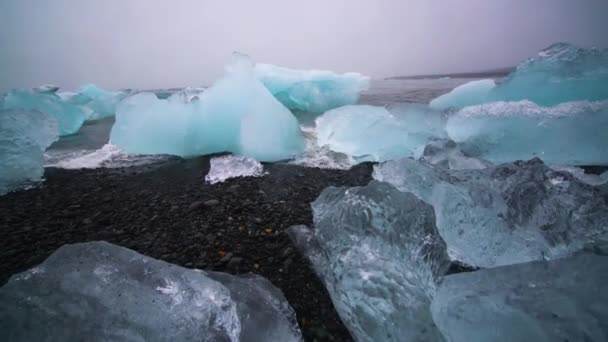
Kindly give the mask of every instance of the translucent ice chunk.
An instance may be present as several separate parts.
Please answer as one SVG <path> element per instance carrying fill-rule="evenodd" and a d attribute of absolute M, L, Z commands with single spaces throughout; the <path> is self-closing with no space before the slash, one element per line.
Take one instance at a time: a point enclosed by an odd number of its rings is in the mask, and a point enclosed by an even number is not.
<path fill-rule="evenodd" d="M 342 106 L 355 104 L 358 100 L 361 92 L 369 88 L 369 77 L 356 73 L 336 74 L 330 71 L 310 70 L 296 70 L 265 64 L 256 64 L 255 73 L 258 78 L 278 100 L 291 110 L 319 113 Z"/>
<path fill-rule="evenodd" d="M 67 98 L 67 101 L 73 104 L 86 107 L 90 110 L 87 120 L 98 120 L 115 114 L 117 105 L 123 98 L 127 96 L 127 93 L 123 92 L 109 92 L 99 88 L 93 84 L 89 84 L 79 89 L 77 93 Z"/>
<path fill-rule="evenodd" d="M 536 341 L 541 342 L 564 341 L 608 341 L 608 292 L 604 289 L 608 276 L 608 257 L 585 253 L 571 258 L 546 262 L 542 261 L 502 267 L 452 275 L 445 277 L 432 303 L 432 315 L 437 325 L 448 341 L 461 342 L 479 342 L 492 341 L 517 342 Z"/>
<path fill-rule="evenodd" d="M 145 154 L 169 154 L 181 156 L 201 155 L 219 152 L 229 152 L 254 158 L 260 161 L 274 161 L 290 159 L 304 150 L 304 141 L 297 120 L 288 109 L 275 99 L 262 84 L 253 76 L 252 63 L 247 56 L 236 55 L 234 63 L 228 66 L 226 76 L 205 91 L 195 100 L 186 102 L 173 98 L 161 100 L 151 93 L 141 93 L 123 100 L 118 107 L 115 124 L 112 129 L 110 141 L 128 153 Z"/>
<path fill-rule="evenodd" d="M 304 226 L 290 227 L 289 234 L 296 245 L 309 258 L 317 273 L 324 282 L 340 317 L 357 341 L 440 341 L 441 337 L 430 316 L 430 301 L 435 291 L 435 280 L 444 274 L 449 264 L 445 243 L 438 234 L 432 207 L 410 194 L 400 192 L 388 184 L 373 181 L 365 187 L 343 188 L 328 187 L 313 204 L 315 230 L 311 230 Z"/>
<path fill-rule="evenodd" d="M 4 101 L 0 101 L 1 109 L 11 109 L 34 110 L 52 115 L 57 120 L 59 127 L 59 132 L 60 136 L 74 134 L 79 130 L 86 118 L 86 113 L 79 107 L 66 102 L 53 92 L 43 92 L 23 90 L 12 90 L 4 95 Z"/>
<path fill-rule="evenodd" d="M 228 155 L 230 156 L 225 156 L 213 158 L 210 161 L 210 168 L 209 173 L 205 176 L 205 181 L 213 184 L 225 181 L 226 179 L 238 177 L 256 177 L 263 176 L 265 173 L 262 164 L 256 160 L 252 158 L 242 156 L 238 156 Z"/>
<path fill-rule="evenodd" d="M 58 125 L 56 119 L 51 115 L 35 111 L 19 110 L 0 110 L 0 195 L 31 183 L 40 181 L 44 173 L 44 150 L 58 139 Z"/>
<path fill-rule="evenodd" d="M 552 170 L 537 159 L 500 165 L 477 170 L 450 170 L 406 158 L 396 161 L 390 161 L 375 167 L 373 178 L 391 184 L 405 192 L 411 192 L 434 207 L 437 218 L 437 226 L 442 237 L 446 241 L 451 257 L 469 265 L 488 267 L 561 257 L 581 249 L 586 244 L 608 238 L 608 205 L 598 189 L 580 181 L 568 173 Z"/>
<path fill-rule="evenodd" d="M 301 334 L 295 322 L 295 314 L 279 290 L 262 277 L 252 275 L 243 277 L 184 268 L 144 256 L 128 249 L 103 242 L 91 242 L 63 246 L 39 266 L 14 276 L 0 290 L 0 332 L 11 341 L 230 341 L 301 341 Z"/>
<path fill-rule="evenodd" d="M 494 80 L 488 79 L 483 80 L 472 81 L 457 87 L 450 92 L 435 99 L 430 102 L 430 107 L 437 109 L 444 109 L 452 107 L 460 108 L 485 102 L 487 101 L 491 90 L 496 86 Z"/>
<path fill-rule="evenodd" d="M 608 140 L 605 135 L 608 130 L 608 101 L 596 102 L 570 102 L 551 107 L 541 107 L 528 101 L 518 102 L 497 102 L 483 105 L 466 107 L 450 117 L 445 128 L 449 138 L 460 144 L 463 151 L 472 156 L 487 159 L 494 162 L 506 162 L 540 157 L 546 163 L 568 165 L 608 165 Z"/>

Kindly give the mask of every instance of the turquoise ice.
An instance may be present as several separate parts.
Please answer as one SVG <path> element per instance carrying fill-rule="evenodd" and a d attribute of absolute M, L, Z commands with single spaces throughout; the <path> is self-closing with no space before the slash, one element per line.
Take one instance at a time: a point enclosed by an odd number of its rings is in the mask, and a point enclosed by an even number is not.
<path fill-rule="evenodd" d="M 540 52 L 535 56 L 521 63 L 508 77 L 495 87 L 491 87 L 492 80 L 474 81 L 458 87 L 451 92 L 432 101 L 430 105 L 436 108 L 461 107 L 468 105 L 499 101 L 513 101 L 528 100 L 542 106 L 551 106 L 566 102 L 587 100 L 592 101 L 604 100 L 608 99 L 608 49 L 591 48 L 587 49 L 564 43 L 557 43 Z"/>
<path fill-rule="evenodd" d="M 498 102 L 464 108 L 448 118 L 446 131 L 449 138 L 460 144 L 463 151 L 472 156 L 487 159 L 494 162 L 506 162 L 537 157 L 550 164 L 571 165 L 608 165 L 608 101 L 594 102 L 570 102 L 551 107 L 541 107 L 529 101 L 518 102 Z"/>
<path fill-rule="evenodd" d="M 0 195 L 40 181 L 44 173 L 44 150 L 58 139 L 58 125 L 56 119 L 52 116 L 42 112 L 14 109 L 0 111 Z"/>
<path fill-rule="evenodd" d="M 2 336 L 11 341 L 213 341 L 245 342 L 274 341 L 296 342 L 302 340 L 294 312 L 280 291 L 264 278 L 256 275 L 235 276 L 223 273 L 184 268 L 145 256 L 128 249 L 104 242 L 90 242 L 62 246 L 40 265 L 12 277 L 0 290 L 0 329 Z"/>
<path fill-rule="evenodd" d="M 357 103 L 360 93 L 369 88 L 369 77 L 356 73 L 337 74 L 331 71 L 313 70 L 297 70 L 266 64 L 256 64 L 255 73 L 257 77 L 280 102 L 290 109 L 307 112 L 320 113 L 342 106 Z"/>
<path fill-rule="evenodd" d="M 66 102 L 54 93 L 56 89 L 49 91 L 17 90 L 12 90 L 5 94 L 3 101 L 0 101 L 0 109 L 10 109 L 33 110 L 45 113 L 51 115 L 57 120 L 59 127 L 59 134 L 62 136 L 77 133 L 84 122 L 87 116 L 84 110 L 77 106 Z"/>
<path fill-rule="evenodd" d="M 274 161 L 290 159 L 302 152 L 304 148 L 304 139 L 297 120 L 290 111 L 274 98 L 270 92 L 255 77 L 251 60 L 247 56 L 236 55 L 234 63 L 227 66 L 225 76 L 198 96 L 192 97 L 175 95 L 163 100 L 159 99 L 152 93 L 141 93 L 123 100 L 118 106 L 115 123 L 111 132 L 110 141 L 128 153 L 141 154 L 168 154 L 182 156 L 203 155 L 218 152 L 229 152 L 254 158 L 260 161 Z"/>
<path fill-rule="evenodd" d="M 66 96 L 66 101 L 72 104 L 87 108 L 91 111 L 86 120 L 96 120 L 111 116 L 115 114 L 118 103 L 125 97 L 127 96 L 127 92 L 110 92 L 102 89 L 92 84 L 90 84 L 80 88 L 78 91 L 70 96 Z"/>

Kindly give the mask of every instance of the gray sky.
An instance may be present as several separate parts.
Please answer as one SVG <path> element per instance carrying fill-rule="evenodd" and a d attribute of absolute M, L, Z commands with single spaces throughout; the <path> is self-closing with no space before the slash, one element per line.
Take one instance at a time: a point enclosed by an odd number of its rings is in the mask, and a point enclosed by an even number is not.
<path fill-rule="evenodd" d="M 584 46 L 608 47 L 608 0 L 308 0 L 304 1 L 274 0 L 24 0 L 0 0 L 0 90 L 16 87 L 29 87 L 45 83 L 54 83 L 70 89 L 90 82 L 106 88 L 163 88 L 191 85 L 207 85 L 222 74 L 224 64 L 235 50 L 250 54 L 257 61 L 297 68 L 329 69 L 341 72 L 358 71 L 375 77 L 477 70 L 511 65 L 556 41 L 568 41 Z"/>

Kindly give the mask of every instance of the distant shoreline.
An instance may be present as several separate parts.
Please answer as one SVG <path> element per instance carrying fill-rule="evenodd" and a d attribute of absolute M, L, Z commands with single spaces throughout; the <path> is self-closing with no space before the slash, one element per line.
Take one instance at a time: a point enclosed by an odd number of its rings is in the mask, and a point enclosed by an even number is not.
<path fill-rule="evenodd" d="M 450 78 L 498 78 L 505 77 L 515 69 L 515 67 L 506 67 L 504 68 L 500 68 L 488 70 L 471 72 L 454 73 L 444 74 L 422 75 L 404 76 L 400 76 L 388 77 L 384 80 L 406 80 L 429 79 L 436 79 L 449 77 Z"/>

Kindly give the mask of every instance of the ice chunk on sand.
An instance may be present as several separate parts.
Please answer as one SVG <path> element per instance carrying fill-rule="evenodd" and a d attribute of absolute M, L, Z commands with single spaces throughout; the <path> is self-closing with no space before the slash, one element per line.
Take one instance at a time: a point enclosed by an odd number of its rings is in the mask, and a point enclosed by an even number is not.
<path fill-rule="evenodd" d="M 498 101 L 513 101 L 528 100 L 542 106 L 551 106 L 566 102 L 586 100 L 595 101 L 608 99 L 608 49 L 591 48 L 587 49 L 559 42 L 540 52 L 535 56 L 521 63 L 505 80 L 495 87 L 491 87 L 491 81 L 474 81 L 458 87 L 448 94 L 439 97 L 431 102 L 432 106 L 437 108 L 458 107 L 475 104 Z"/>
<path fill-rule="evenodd" d="M 431 341 L 440 340 L 440 335 L 433 322 L 430 313 L 430 302 L 435 290 L 435 280 L 445 272 L 449 265 L 445 244 L 439 235 L 435 223 L 433 208 L 410 194 L 400 192 L 388 184 L 373 181 L 365 187 L 341 188 L 329 187 L 312 203 L 315 228 L 313 232 L 304 226 L 291 227 L 288 232 L 294 243 L 309 259 L 327 288 L 340 317 L 357 341 Z"/>
<path fill-rule="evenodd" d="M 219 152 L 229 152 L 254 158 L 260 161 L 275 161 L 289 159 L 302 152 L 304 147 L 304 140 L 297 120 L 288 109 L 275 99 L 254 75 L 252 63 L 247 56 L 236 55 L 234 63 L 228 66 L 225 77 L 203 92 L 198 99 L 187 103 L 173 99 L 161 100 L 151 93 L 141 93 L 123 100 L 118 107 L 115 124 L 112 129 L 110 141 L 128 153 L 143 154 L 169 154 L 181 156 L 189 156 L 209 154 Z"/>
<path fill-rule="evenodd" d="M 23 90 L 12 90 L 4 95 L 4 100 L 0 102 L 0 109 L 12 109 L 33 110 L 49 114 L 55 117 L 59 126 L 59 134 L 62 136 L 77 133 L 86 118 L 86 113 L 79 107 L 68 103 L 62 100 L 59 96 L 52 92 L 42 92 Z"/>
<path fill-rule="evenodd" d="M 515 342 L 536 341 L 540 342 L 563 341 L 608 341 L 608 293 L 604 288 L 608 278 L 608 257 L 586 253 L 571 258 L 552 261 L 541 261 L 451 275 L 444 278 L 432 303 L 432 314 L 437 325 L 448 341 L 461 342 L 494 341 Z"/>
<path fill-rule="evenodd" d="M 400 160 L 387 162 L 375 167 L 373 177 L 378 180 L 390 183 L 405 192 L 411 192 L 434 207 L 437 218 L 437 226 L 453 258 L 470 265 L 488 267 L 561 257 L 581 249 L 586 244 L 608 238 L 608 205 L 598 189 L 580 181 L 568 173 L 552 170 L 537 159 L 500 165 L 477 170 L 449 170 L 405 158 Z"/>
<path fill-rule="evenodd" d="M 58 125 L 56 119 L 51 115 L 35 111 L 21 110 L 0 110 L 0 195 L 31 183 L 40 181 L 44 173 L 44 158 L 43 154 L 45 149 L 58 139 Z"/>
<path fill-rule="evenodd" d="M 482 80 L 472 81 L 457 87 L 447 94 L 445 94 L 435 99 L 430 102 L 430 107 L 437 109 L 444 109 L 452 107 L 460 108 L 481 103 L 486 102 L 490 92 L 496 85 L 494 80 L 488 79 Z"/>
<path fill-rule="evenodd" d="M 596 102 L 570 102 L 551 107 L 540 107 L 528 101 L 500 102 L 464 108 L 448 119 L 446 129 L 449 138 L 460 144 L 463 151 L 472 156 L 487 159 L 494 162 L 505 162 L 541 157 L 546 163 L 568 165 L 608 165 L 608 140 L 605 135 L 608 130 L 608 101 Z"/>
<path fill-rule="evenodd" d="M 39 341 L 43 340 L 72 341 L 301 341 L 301 334 L 295 322 L 295 314 L 279 290 L 262 277 L 253 275 L 239 277 L 226 274 L 187 269 L 147 257 L 130 250 L 104 242 L 91 242 L 63 246 L 37 267 L 14 276 L 0 290 L 0 331 L 12 341 Z"/>
<path fill-rule="evenodd" d="M 266 174 L 261 163 L 254 159 L 249 157 L 228 155 L 230 156 L 225 156 L 213 158 L 210 161 L 210 168 L 209 173 L 205 176 L 205 181 L 213 184 L 225 181 L 226 179 L 238 177 L 258 177 Z"/>
<path fill-rule="evenodd" d="M 87 120 L 96 120 L 115 115 L 117 104 L 128 95 L 126 92 L 111 92 L 103 90 L 92 84 L 89 84 L 79 89 L 74 95 L 70 96 L 63 95 L 67 101 L 75 105 L 86 107 L 90 110 Z"/>
<path fill-rule="evenodd" d="M 296 70 L 265 64 L 256 64 L 255 73 L 257 77 L 279 101 L 289 109 L 307 112 L 321 113 L 338 107 L 357 103 L 360 93 L 369 88 L 370 78 L 357 73 L 336 74 L 330 71 L 310 70 Z"/>
<path fill-rule="evenodd" d="M 419 157 L 422 153 L 425 145 L 433 139 L 444 137 L 444 120 L 442 113 L 433 110 L 424 105 L 409 104 L 396 106 L 389 108 L 365 105 L 347 106 L 328 111 L 316 119 L 316 126 L 317 142 L 319 146 L 327 146 L 333 151 L 346 154 L 358 162 L 367 161 L 383 161 L 408 156 Z"/>

